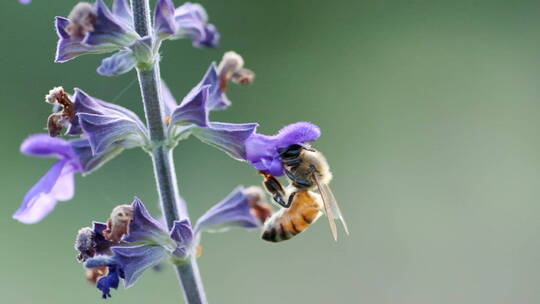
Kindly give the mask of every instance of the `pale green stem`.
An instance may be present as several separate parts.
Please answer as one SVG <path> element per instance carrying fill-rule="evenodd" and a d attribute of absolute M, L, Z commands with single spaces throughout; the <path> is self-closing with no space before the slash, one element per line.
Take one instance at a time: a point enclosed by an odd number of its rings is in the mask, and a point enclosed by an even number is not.
<path fill-rule="evenodd" d="M 170 229 L 175 221 L 188 218 L 186 205 L 179 194 L 174 163 L 171 149 L 167 144 L 167 128 L 164 120 L 163 105 L 161 98 L 161 81 L 158 60 L 151 67 L 139 67 L 137 71 L 145 114 L 152 144 L 152 149 L 150 153 L 153 163 L 154 173 L 163 214 Z M 207 303 L 206 297 L 200 276 L 196 260 L 192 258 L 181 265 L 175 265 L 176 271 L 180 280 L 185 300 L 190 304 L 202 304 Z M 141 37 L 147 36 L 150 32 L 150 13 L 148 0 L 131 0 L 136 30 Z"/>

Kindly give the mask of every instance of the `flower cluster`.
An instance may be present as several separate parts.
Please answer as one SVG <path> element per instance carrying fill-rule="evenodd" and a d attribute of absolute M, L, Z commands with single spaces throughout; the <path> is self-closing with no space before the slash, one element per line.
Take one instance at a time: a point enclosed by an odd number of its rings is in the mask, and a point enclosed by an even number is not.
<path fill-rule="evenodd" d="M 79 230 L 75 243 L 75 249 L 79 252 L 77 259 L 87 267 L 87 277 L 102 293 L 103 298 L 111 297 L 110 290 L 118 288 L 122 279 L 126 288 L 132 286 L 145 270 L 154 267 L 167 258 L 173 263 L 180 264 L 193 256 L 197 256 L 197 249 L 200 245 L 202 232 L 221 232 L 233 227 L 241 227 L 249 229 L 255 229 L 260 227 L 271 213 L 271 208 L 264 198 L 264 194 L 260 188 L 256 187 L 244 188 L 238 187 L 222 201 L 207 211 L 197 222 L 193 229 L 188 219 L 175 221 L 173 226 L 168 230 L 163 223 L 151 216 L 144 204 L 136 197 L 131 205 L 121 205 L 115 208 L 106 223 L 94 222 L 92 227 L 86 227 Z"/>
<path fill-rule="evenodd" d="M 105 58 L 97 70 L 99 74 L 108 76 L 119 75 L 129 71 L 138 65 L 150 65 L 153 61 L 158 59 L 158 51 L 162 41 L 168 39 L 179 39 L 184 38 L 191 39 L 195 47 L 215 47 L 219 42 L 220 35 L 214 25 L 208 23 L 208 17 L 203 7 L 199 4 L 187 3 L 179 7 L 175 8 L 171 0 L 160 0 L 156 3 L 153 32 L 143 38 L 136 32 L 133 17 L 127 0 L 115 0 L 111 11 L 102 0 L 98 0 L 93 4 L 82 2 L 76 5 L 67 17 L 56 17 L 56 30 L 59 37 L 55 60 L 57 62 L 65 62 L 85 54 L 98 54 L 115 52 L 112 56 Z"/>
<path fill-rule="evenodd" d="M 223 151 L 234 159 L 245 162 L 267 175 L 282 176 L 284 172 L 280 152 L 287 147 L 317 140 L 321 133 L 316 125 L 306 122 L 297 122 L 284 127 L 275 135 L 257 134 L 258 123 L 235 123 L 214 121 L 211 116 L 214 111 L 227 109 L 232 103 L 226 95 L 230 84 L 251 84 L 255 78 L 255 73 L 246 67 L 243 58 L 235 52 L 226 52 L 219 64 L 211 63 L 201 80 L 178 102 L 159 75 L 159 50 L 164 40 L 190 39 L 194 47 L 216 47 L 220 37 L 215 26 L 208 23 L 208 17 L 202 5 L 189 3 L 176 7 L 171 0 L 157 0 L 150 28 L 142 31 L 135 26 L 136 17 L 145 14 L 133 14 L 128 0 L 114 0 L 111 9 L 101 0 L 94 3 L 79 2 L 67 17 L 56 17 L 56 29 L 58 40 L 55 62 L 65 62 L 86 54 L 114 53 L 103 60 L 97 71 L 100 75 L 111 76 L 126 73 L 135 68 L 139 71 L 152 71 L 157 76 L 141 88 L 152 86 L 157 113 L 145 113 L 157 118 L 159 125 L 164 126 L 165 138 L 151 136 L 146 124 L 133 111 L 97 98 L 76 87 L 72 94 L 59 87 L 53 88 L 44 98 L 54 109 L 47 121 L 48 133 L 29 136 L 21 145 L 21 153 L 33 156 L 59 159 L 28 192 L 13 217 L 24 223 L 36 223 L 48 215 L 55 207 L 58 201 L 70 200 L 74 195 L 76 174 L 90 174 L 126 149 L 141 148 L 155 157 L 154 152 L 168 153 L 183 140 L 192 135 L 207 144 Z M 143 272 L 166 259 L 176 265 L 186 265 L 199 255 L 198 250 L 203 232 L 220 232 L 232 227 L 258 229 L 272 214 L 272 209 L 265 199 L 265 192 L 260 187 L 237 187 L 224 199 L 212 207 L 192 225 L 188 217 L 176 221 L 169 226 L 151 216 L 142 202 L 136 198 L 131 205 L 117 205 L 106 222 L 94 222 L 91 227 L 82 228 L 77 235 L 75 247 L 79 253 L 77 257 L 87 267 L 87 278 L 101 290 L 104 298 L 110 297 L 110 289 L 117 289 L 122 279 L 126 287 L 133 285 Z M 164 175 L 173 176 L 169 185 L 172 194 L 177 196 L 173 164 Z M 178 218 L 178 213 L 166 218 Z M 182 203 L 174 207 L 186 208 Z M 22 4 L 30 0 L 20 0 Z"/>

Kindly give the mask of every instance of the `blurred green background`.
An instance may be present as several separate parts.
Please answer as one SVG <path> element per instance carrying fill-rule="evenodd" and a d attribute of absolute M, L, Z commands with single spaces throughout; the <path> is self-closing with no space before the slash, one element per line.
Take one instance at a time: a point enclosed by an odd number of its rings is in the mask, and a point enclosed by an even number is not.
<path fill-rule="evenodd" d="M 212 114 L 215 120 L 233 122 L 261 122 L 260 132 L 272 133 L 291 121 L 310 120 L 320 125 L 324 133 L 315 146 L 325 153 L 336 176 L 332 184 L 352 233 L 335 244 L 323 219 L 293 241 L 276 245 L 262 242 L 256 232 L 237 231 L 203 236 L 205 252 L 199 261 L 210 303 L 498 303 L 540 303 L 540 137 L 540 1 L 287 1 L 211 0 L 201 2 L 222 34 L 221 48 L 214 50 L 193 49 L 188 41 L 167 42 L 163 49 L 162 75 L 179 99 L 201 78 L 210 62 L 220 59 L 224 51 L 237 50 L 257 74 L 256 83 L 246 88 L 233 87 L 228 94 L 234 104 L 229 110 Z M 104 220 L 114 205 L 129 202 L 137 194 L 158 214 L 150 160 L 141 150 L 129 150 L 89 177 L 77 177 L 77 195 L 72 201 L 61 203 L 49 217 L 36 225 L 24 225 L 10 219 L 25 194 L 54 161 L 19 155 L 19 143 L 28 135 L 42 130 L 50 110 L 42 98 L 52 86 L 79 87 L 93 95 L 142 112 L 134 73 L 115 78 L 99 77 L 95 72 L 100 56 L 86 56 L 65 64 L 53 64 L 55 37 L 52 20 L 55 15 L 67 15 L 76 0 L 36 1 L 30 6 L 20 6 L 16 0 L 4 0 L 0 10 L 1 68 L 0 79 L 2 148 L 0 155 L 2 201 L 0 221 L 0 291 L 2 303 L 102 303 L 97 289 L 85 283 L 81 265 L 76 262 L 73 242 L 76 231 L 94 220 Z M 191 215 L 196 218 L 238 184 L 251 185 L 261 182 L 253 169 L 192 138 L 182 143 L 175 152 L 181 192 L 188 201 Z M 108 303 L 181 303 L 175 274 L 167 267 L 162 273 L 147 272 L 133 288 L 115 292 Z"/>

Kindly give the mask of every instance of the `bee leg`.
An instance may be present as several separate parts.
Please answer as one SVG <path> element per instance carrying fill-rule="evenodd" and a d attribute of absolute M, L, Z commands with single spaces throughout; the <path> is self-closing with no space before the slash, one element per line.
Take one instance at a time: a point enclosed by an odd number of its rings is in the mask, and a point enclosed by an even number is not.
<path fill-rule="evenodd" d="M 282 195 L 278 193 L 276 193 L 273 197 L 274 201 L 280 205 L 281 206 L 285 208 L 289 208 L 289 207 L 291 203 L 291 199 L 288 200 L 288 202 L 285 202 Z"/>
<path fill-rule="evenodd" d="M 295 183 L 302 186 L 307 187 L 311 187 L 312 185 L 312 183 L 305 179 L 296 177 L 296 176 L 292 174 L 289 170 L 285 170 L 285 172 L 289 179 L 290 179 Z"/>
<path fill-rule="evenodd" d="M 281 206 L 285 208 L 287 208 L 291 205 L 285 202 L 283 198 L 285 196 L 285 192 L 282 185 L 281 184 L 276 178 L 270 175 L 263 175 L 265 178 L 264 182 L 263 180 L 263 185 L 267 192 L 271 194 L 273 198 L 273 200 Z"/>

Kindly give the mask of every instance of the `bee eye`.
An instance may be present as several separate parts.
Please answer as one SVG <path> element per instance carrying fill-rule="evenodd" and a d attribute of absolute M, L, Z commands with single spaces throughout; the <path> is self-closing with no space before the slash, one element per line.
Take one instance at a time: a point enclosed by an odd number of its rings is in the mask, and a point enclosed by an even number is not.
<path fill-rule="evenodd" d="M 283 149 L 278 149 L 278 151 L 281 157 L 284 158 L 295 158 L 299 156 L 303 148 L 302 146 L 295 144 Z"/>

